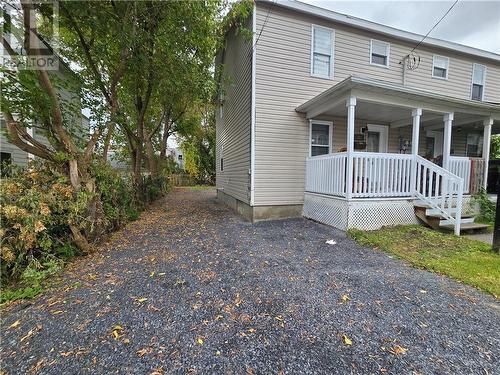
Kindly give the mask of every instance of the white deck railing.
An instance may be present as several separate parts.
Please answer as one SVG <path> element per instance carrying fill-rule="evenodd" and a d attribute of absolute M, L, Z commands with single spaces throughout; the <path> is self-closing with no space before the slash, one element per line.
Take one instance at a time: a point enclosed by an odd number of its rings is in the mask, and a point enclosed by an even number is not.
<path fill-rule="evenodd" d="M 413 155 L 403 154 L 369 153 L 367 152 L 353 152 L 353 174 L 354 172 L 352 197 L 395 197 L 412 196 L 413 192 L 411 188 L 411 174 Z"/>
<path fill-rule="evenodd" d="M 480 158 L 450 156 L 449 163 L 449 171 L 463 179 L 463 184 L 464 194 L 474 194 L 479 192 L 483 185 L 484 177 L 484 159 Z"/>
<path fill-rule="evenodd" d="M 462 178 L 419 156 L 400 154 L 353 152 L 352 157 L 352 177 L 347 176 L 347 153 L 339 153 L 313 157 L 309 157 L 306 162 L 306 191 L 321 194 L 343 197 L 347 197 L 346 184 L 347 178 L 352 178 L 352 190 L 349 195 L 353 198 L 413 197 L 420 199 L 443 214 L 445 218 L 451 221 L 455 227 L 455 233 L 459 235 L 464 185 Z M 461 163 L 456 163 L 456 168 L 460 167 Z"/>
<path fill-rule="evenodd" d="M 441 167 L 420 156 L 415 157 L 417 175 L 415 195 L 433 208 L 437 209 L 443 216 L 454 224 L 456 236 L 460 234 L 460 221 L 462 217 L 462 199 L 464 190 L 463 179 Z"/>
<path fill-rule="evenodd" d="M 306 170 L 306 191 L 322 194 L 344 197 L 346 192 L 345 182 L 347 154 L 345 153 L 337 153 L 320 156 L 311 157 L 307 159 Z"/>

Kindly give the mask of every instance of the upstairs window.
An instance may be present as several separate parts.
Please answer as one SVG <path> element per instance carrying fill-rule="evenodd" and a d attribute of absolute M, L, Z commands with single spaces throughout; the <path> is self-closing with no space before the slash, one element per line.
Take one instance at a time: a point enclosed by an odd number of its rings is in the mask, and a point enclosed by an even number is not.
<path fill-rule="evenodd" d="M 441 56 L 437 55 L 434 55 L 433 57 L 432 78 L 446 79 L 448 78 L 449 62 L 449 61 L 448 57 Z"/>
<path fill-rule="evenodd" d="M 385 42 L 371 39 L 370 56 L 370 63 L 375 65 L 379 65 L 385 67 L 389 67 L 390 44 Z"/>
<path fill-rule="evenodd" d="M 472 85 L 471 99 L 473 100 L 482 101 L 484 94 L 484 90 L 486 71 L 486 66 L 479 64 L 473 64 Z"/>
<path fill-rule="evenodd" d="M 333 54 L 334 34 L 334 30 L 318 26 L 312 25 L 312 37 L 311 60 L 311 74 L 318 77 L 329 78 L 333 77 Z"/>
<path fill-rule="evenodd" d="M 331 122 L 319 121 L 311 121 L 310 126 L 310 156 L 316 156 L 329 154 L 331 151 L 332 129 L 333 125 Z"/>

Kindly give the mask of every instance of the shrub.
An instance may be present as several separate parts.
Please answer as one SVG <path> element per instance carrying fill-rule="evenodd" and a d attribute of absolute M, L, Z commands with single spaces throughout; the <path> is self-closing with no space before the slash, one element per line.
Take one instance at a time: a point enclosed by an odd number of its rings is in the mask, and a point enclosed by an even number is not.
<path fill-rule="evenodd" d="M 478 220 L 493 225 L 495 221 L 496 208 L 496 204 L 489 199 L 486 189 L 482 189 L 478 194 L 474 196 L 473 201 L 479 205 L 479 215 Z"/>
<path fill-rule="evenodd" d="M 61 254 L 68 251 L 59 249 L 69 247 L 68 236 L 68 224 L 70 220 L 76 220 L 83 215 L 84 201 L 88 198 L 84 195 L 75 195 L 73 189 L 65 177 L 45 163 L 38 162 L 31 164 L 29 169 L 14 172 L 11 178 L 1 179 L 0 188 L 1 250 L 0 248 L 2 280 L 19 277 L 27 270 L 41 271 L 45 268 L 44 264 L 49 261 L 62 258 Z"/>
<path fill-rule="evenodd" d="M 30 164 L 29 168 L 13 171 L 12 176 L 4 179 L 0 183 L 0 217 L 1 223 L 0 234 L 1 282 L 21 281 L 21 284 L 37 289 L 44 278 L 57 272 L 68 258 L 79 253 L 72 240 L 69 224 L 75 224 L 82 228 L 88 240 L 96 241 L 104 234 L 115 230 L 130 220 L 135 220 L 146 204 L 155 199 L 166 191 L 165 178 L 154 180 L 145 176 L 140 189 L 144 194 L 138 194 L 129 177 L 112 169 L 108 164 L 95 162 L 89 171 L 95 180 L 96 192 L 90 192 L 83 190 L 76 194 L 66 176 L 48 162 L 37 161 Z M 98 208 L 98 214 L 89 215 L 90 206 Z M 89 203 L 98 202 L 94 206 Z"/>

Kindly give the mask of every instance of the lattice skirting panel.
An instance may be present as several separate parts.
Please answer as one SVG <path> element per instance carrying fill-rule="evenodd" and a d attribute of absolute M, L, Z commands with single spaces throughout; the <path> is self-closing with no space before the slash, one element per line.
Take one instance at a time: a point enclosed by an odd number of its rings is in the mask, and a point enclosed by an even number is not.
<path fill-rule="evenodd" d="M 355 228 L 365 230 L 373 230 L 378 229 L 384 226 L 389 226 L 415 224 L 419 223 L 414 211 L 413 199 L 388 199 L 386 200 L 357 200 L 349 202 L 348 221 L 348 228 Z"/>
<path fill-rule="evenodd" d="M 348 229 L 347 223 L 348 213 L 348 205 L 346 200 L 314 194 L 305 193 L 303 209 L 303 216 L 345 231 Z"/>
<path fill-rule="evenodd" d="M 307 193 L 305 193 L 303 215 L 308 218 L 330 225 L 342 230 L 346 230 L 350 228 L 355 228 L 365 230 L 371 230 L 378 229 L 384 226 L 415 224 L 419 223 L 414 212 L 413 199 L 402 199 L 354 200 L 349 202 L 343 199 Z"/>

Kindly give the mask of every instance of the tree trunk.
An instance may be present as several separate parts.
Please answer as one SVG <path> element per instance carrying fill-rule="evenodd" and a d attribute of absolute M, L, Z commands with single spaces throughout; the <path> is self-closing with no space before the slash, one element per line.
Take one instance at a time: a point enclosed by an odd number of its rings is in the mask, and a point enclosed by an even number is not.
<path fill-rule="evenodd" d="M 500 189 L 497 189 L 497 196 L 496 211 L 494 229 L 493 241 L 493 245 L 492 247 L 493 251 L 500 254 Z"/>
<path fill-rule="evenodd" d="M 111 139 L 114 131 L 114 127 L 115 127 L 114 123 L 110 123 L 108 126 L 107 133 L 104 141 L 103 152 L 102 158 L 104 162 L 107 162 L 109 149 Z"/>
<path fill-rule="evenodd" d="M 166 118 L 161 141 L 160 142 L 160 157 L 159 155 L 160 160 L 164 160 L 166 159 L 166 155 L 168 140 L 170 133 L 171 122 L 169 118 Z"/>
<path fill-rule="evenodd" d="M 148 161 L 148 168 L 152 178 L 157 178 L 158 174 L 157 167 L 156 159 L 155 159 L 153 143 L 152 143 L 151 139 L 146 139 L 145 142 L 147 159 Z"/>

